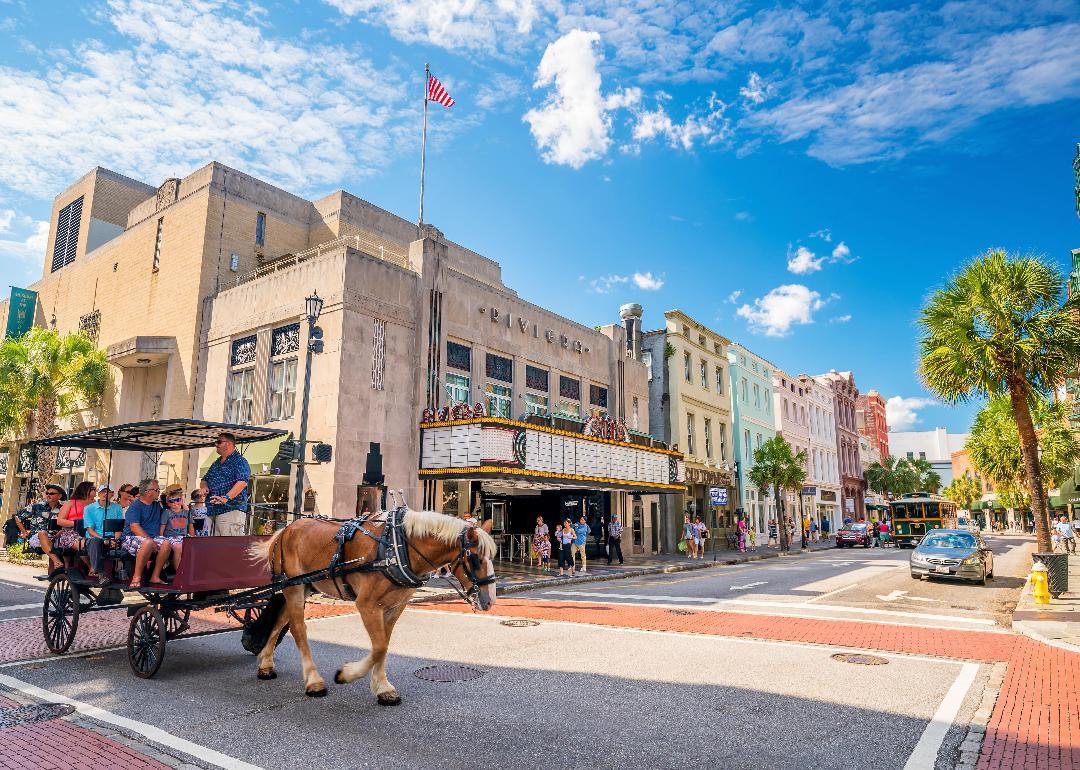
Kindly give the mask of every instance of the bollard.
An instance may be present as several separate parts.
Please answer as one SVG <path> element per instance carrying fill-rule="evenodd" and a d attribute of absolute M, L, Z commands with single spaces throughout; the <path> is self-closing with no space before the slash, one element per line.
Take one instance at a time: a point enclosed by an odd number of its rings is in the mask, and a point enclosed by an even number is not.
<path fill-rule="evenodd" d="M 1047 566 L 1041 563 L 1037 563 L 1033 565 L 1030 577 L 1034 599 L 1037 604 L 1049 604 L 1050 598 Z"/>

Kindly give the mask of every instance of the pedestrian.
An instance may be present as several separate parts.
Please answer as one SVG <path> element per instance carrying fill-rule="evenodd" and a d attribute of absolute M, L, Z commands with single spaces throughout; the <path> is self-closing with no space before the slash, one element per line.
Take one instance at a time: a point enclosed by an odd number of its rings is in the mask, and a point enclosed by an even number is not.
<path fill-rule="evenodd" d="M 822 531 L 822 536 L 825 541 L 829 541 L 830 537 L 830 531 L 831 525 L 829 516 L 823 516 L 822 519 L 821 529 Z"/>
<path fill-rule="evenodd" d="M 575 564 L 571 550 L 571 546 L 575 538 L 575 533 L 568 516 L 556 530 L 556 538 L 559 543 L 559 575 L 564 576 L 564 567 L 568 568 L 570 577 L 575 574 Z"/>
<path fill-rule="evenodd" d="M 572 546 L 571 557 L 573 561 L 579 554 L 581 559 L 581 567 L 580 571 L 583 575 L 587 573 L 586 550 L 586 544 L 590 529 L 587 523 L 586 515 L 580 517 L 579 522 L 574 528 L 575 535 Z"/>
<path fill-rule="evenodd" d="M 745 553 L 747 545 L 747 524 L 741 513 L 738 517 L 737 524 L 739 548 L 740 552 Z"/>
<path fill-rule="evenodd" d="M 768 535 L 767 546 L 776 546 L 778 543 L 778 526 L 775 518 L 770 518 L 768 524 Z"/>
<path fill-rule="evenodd" d="M 878 524 L 878 533 L 881 547 L 885 547 L 889 539 L 890 529 L 889 524 L 883 520 Z"/>
<path fill-rule="evenodd" d="M 811 518 L 810 523 L 811 542 L 819 542 L 818 525 L 816 519 Z"/>
<path fill-rule="evenodd" d="M 757 526 L 749 526 L 748 529 L 749 543 L 751 552 L 757 552 L 757 547 L 758 533 L 756 527 Z"/>
<path fill-rule="evenodd" d="M 696 554 L 695 530 L 689 514 L 685 514 L 684 519 L 683 539 L 686 545 L 687 558 L 694 559 Z"/>
<path fill-rule="evenodd" d="M 1074 534 L 1080 534 L 1080 507 L 1075 511 L 1074 511 L 1072 523 Z"/>
<path fill-rule="evenodd" d="M 536 525 L 534 529 L 533 542 L 533 549 L 536 554 L 539 566 L 545 573 L 549 571 L 549 564 L 551 545 L 548 527 L 544 520 L 543 516 L 537 516 Z"/>
<path fill-rule="evenodd" d="M 705 549 L 705 543 L 709 535 L 706 525 L 701 520 L 701 516 L 695 516 L 694 527 L 694 538 L 696 549 L 696 558 L 700 560 L 703 556 Z"/>
<path fill-rule="evenodd" d="M 208 506 L 208 515 L 214 518 L 213 530 L 217 535 L 245 535 L 248 491 L 252 476 L 249 464 L 236 450 L 236 436 L 229 431 L 219 433 L 214 446 L 218 456 L 203 475 L 200 490 Z"/>
<path fill-rule="evenodd" d="M 795 529 L 795 525 L 793 520 L 791 516 L 787 516 L 786 519 L 787 519 L 786 523 L 788 531 L 789 538 L 788 539 L 788 545 L 789 549 L 794 539 Z"/>
<path fill-rule="evenodd" d="M 1076 554 L 1076 536 L 1072 524 L 1064 514 L 1060 515 L 1059 520 L 1055 527 L 1061 538 L 1065 554 L 1066 553 Z"/>
<path fill-rule="evenodd" d="M 608 546 L 607 563 L 611 566 L 613 556 L 617 555 L 620 566 L 624 564 L 624 560 L 621 548 L 621 538 L 623 530 L 623 526 L 620 520 L 618 513 L 613 513 L 611 521 L 608 526 Z"/>

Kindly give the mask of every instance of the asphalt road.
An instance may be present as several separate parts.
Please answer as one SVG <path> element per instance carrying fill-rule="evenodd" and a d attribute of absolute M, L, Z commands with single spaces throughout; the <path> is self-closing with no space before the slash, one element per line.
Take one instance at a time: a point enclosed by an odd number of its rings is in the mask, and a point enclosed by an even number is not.
<path fill-rule="evenodd" d="M 562 587 L 556 578 L 547 586 L 514 597 L 611 602 L 720 609 L 761 614 L 784 614 L 973 630 L 986 630 L 1009 625 L 1009 617 L 1017 599 L 1029 566 L 1033 540 L 1023 536 L 987 536 L 987 545 L 995 551 L 995 576 L 986 587 L 943 580 L 922 581 L 911 578 L 908 565 L 911 550 L 883 549 L 837 549 L 692 572 Z"/>
<path fill-rule="evenodd" d="M 45 585 L 32 580 L 31 573 L 25 569 L 15 568 L 4 564 L 0 572 L 0 621 L 41 616 L 45 589 Z"/>
<path fill-rule="evenodd" d="M 377 707 L 365 683 L 331 687 L 328 698 L 304 698 L 295 646 L 286 640 L 277 657 L 278 680 L 258 682 L 253 658 L 241 649 L 237 632 L 171 642 L 163 669 L 153 681 L 133 678 L 121 650 L 0 669 L 0 675 L 93 705 L 263 768 L 530 768 L 627 767 L 684 768 L 688 765 L 730 768 L 903 768 L 946 693 L 965 669 L 979 669 L 973 686 L 964 691 L 958 722 L 966 724 L 980 699 L 986 666 L 892 654 L 885 665 L 862 666 L 831 659 L 836 648 L 550 623 L 524 628 L 505 627 L 494 617 L 407 611 L 398 626 L 388 670 L 405 703 L 390 709 Z M 366 639 L 357 616 L 316 621 L 309 626 L 316 661 L 328 683 L 340 664 L 363 657 Z M 483 676 L 468 682 L 434 683 L 413 676 L 420 667 L 450 663 L 475 667 Z M 953 727 L 942 756 L 954 754 L 964 728 Z"/>

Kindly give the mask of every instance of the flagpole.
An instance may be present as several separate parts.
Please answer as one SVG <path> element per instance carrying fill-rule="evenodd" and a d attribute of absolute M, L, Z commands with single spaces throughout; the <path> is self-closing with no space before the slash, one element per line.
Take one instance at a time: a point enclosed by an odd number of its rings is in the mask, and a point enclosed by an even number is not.
<path fill-rule="evenodd" d="M 424 191 L 426 164 L 426 141 L 427 119 L 428 90 L 430 79 L 429 64 L 425 62 L 423 117 L 422 148 L 421 170 L 419 226 L 422 228 L 424 221 Z"/>

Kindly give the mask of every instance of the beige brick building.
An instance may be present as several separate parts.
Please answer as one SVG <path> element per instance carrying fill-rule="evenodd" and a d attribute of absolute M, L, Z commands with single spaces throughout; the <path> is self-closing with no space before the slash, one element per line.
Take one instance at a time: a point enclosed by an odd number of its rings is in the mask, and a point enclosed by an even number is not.
<path fill-rule="evenodd" d="M 587 511 L 597 536 L 612 513 L 621 513 L 639 553 L 649 550 L 648 504 L 679 485 L 681 459 L 648 437 L 648 378 L 629 322 L 591 329 L 525 301 L 503 284 L 498 263 L 447 240 L 431 225 L 424 229 L 341 190 L 312 202 L 215 162 L 181 179 L 169 179 L 157 188 L 97 167 L 55 198 L 42 279 L 28 288 L 38 292 L 36 323 L 67 331 L 83 329 L 106 351 L 113 375 L 101 405 L 78 416 L 67 429 L 176 416 L 267 425 L 298 433 L 307 325 L 302 319 L 305 297 L 315 291 L 326 300 L 319 324 L 324 333 L 325 351 L 313 358 L 309 436 L 334 445 L 333 462 L 308 467 L 305 481 L 319 513 L 350 516 L 369 452 L 378 445 L 388 486 L 407 490 L 411 504 L 462 512 L 481 505 L 507 536 L 528 534 L 537 512 L 553 520 L 566 511 Z M 131 482 L 147 474 L 195 487 L 205 456 L 140 457 L 116 453 L 112 479 Z M 256 499 L 284 507 L 291 486 L 265 447 L 252 449 Z M 26 474 L 19 471 L 19 442 L 12 443 L 3 480 L 6 515 L 25 497 Z M 484 404 L 484 419 L 449 419 L 421 428 L 421 412 L 453 403 Z M 463 447 L 469 430 L 480 462 L 440 465 L 443 438 Z M 91 452 L 75 476 L 101 480 L 109 460 Z M 523 449 L 507 459 L 493 449 L 508 431 Z M 612 418 L 583 429 L 590 414 Z"/>

